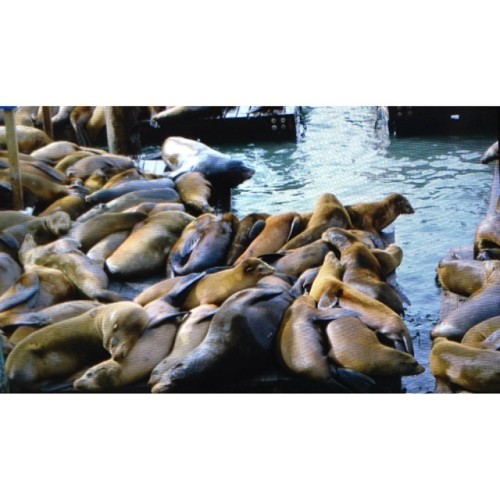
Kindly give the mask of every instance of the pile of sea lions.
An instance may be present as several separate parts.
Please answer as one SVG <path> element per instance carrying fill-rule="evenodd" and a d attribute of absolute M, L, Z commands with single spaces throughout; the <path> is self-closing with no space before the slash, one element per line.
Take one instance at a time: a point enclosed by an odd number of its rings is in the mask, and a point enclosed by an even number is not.
<path fill-rule="evenodd" d="M 430 356 L 430 365 L 432 373 L 436 379 L 436 392 L 500 392 L 500 302 L 500 197 L 492 196 L 489 210 L 477 227 L 474 236 L 472 258 L 461 258 L 453 253 L 440 261 L 437 270 L 437 280 L 442 289 L 457 295 L 460 299 L 456 308 L 445 315 L 432 331 L 433 345 Z M 498 143 L 494 143 L 487 153 L 496 148 L 496 159 L 498 159 Z M 498 184 L 498 174 L 493 182 Z"/>
<path fill-rule="evenodd" d="M 10 390 L 17 393 L 55 390 L 114 391 L 146 382 L 152 392 L 211 390 L 222 385 L 273 371 L 331 392 L 374 392 L 380 379 L 416 375 L 424 370 L 414 357 L 412 340 L 403 319 L 406 297 L 395 282 L 395 271 L 402 261 L 402 248 L 386 242 L 384 231 L 401 214 L 413 214 L 411 203 L 401 194 L 391 194 L 378 201 L 343 205 L 333 193 L 321 194 L 311 212 L 252 213 L 239 218 L 233 213 L 217 213 L 211 193 L 220 186 L 233 187 L 253 176 L 253 169 L 201 143 L 180 137 L 169 137 L 161 148 L 167 171 L 162 176 L 144 173 L 131 159 L 64 141 L 52 142 L 21 157 L 23 189 L 33 208 L 33 214 L 13 211 L 4 197 L 0 220 L 0 330 Z M 141 283 L 149 282 L 130 297 L 110 285 L 128 281 Z M 0 177 L 7 193 L 10 185 L 7 174 Z M 7 172 L 8 158 L 0 157 Z"/>

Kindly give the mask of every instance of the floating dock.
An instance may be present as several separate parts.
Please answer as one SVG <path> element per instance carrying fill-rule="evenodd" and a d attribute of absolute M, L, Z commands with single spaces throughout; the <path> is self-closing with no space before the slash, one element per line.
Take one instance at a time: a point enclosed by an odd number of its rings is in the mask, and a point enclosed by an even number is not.
<path fill-rule="evenodd" d="M 388 106 L 388 124 L 390 136 L 403 137 L 434 135 L 452 135 L 487 134 L 491 133 L 496 137 L 499 130 L 499 112 L 500 108 L 496 107 L 457 106 L 446 107 L 436 106 L 432 107 L 419 106 L 415 107 L 407 106 Z"/>
<path fill-rule="evenodd" d="M 288 106 L 278 107 L 272 110 L 263 109 L 259 112 L 258 107 L 244 106 L 230 107 L 218 116 L 192 118 L 181 120 L 167 120 L 160 122 L 158 128 L 153 127 L 149 120 L 140 121 L 139 126 L 142 146 L 159 146 L 168 136 L 180 136 L 212 144 L 217 143 L 223 143 L 269 141 L 297 141 L 303 132 L 303 127 L 299 107 Z"/>

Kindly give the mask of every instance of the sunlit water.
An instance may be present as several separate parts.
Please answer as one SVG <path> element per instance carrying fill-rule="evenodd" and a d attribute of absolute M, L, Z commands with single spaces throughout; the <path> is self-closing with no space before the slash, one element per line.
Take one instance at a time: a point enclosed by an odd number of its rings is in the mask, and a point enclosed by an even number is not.
<path fill-rule="evenodd" d="M 240 217 L 255 211 L 278 213 L 290 210 L 311 211 L 319 194 L 332 191 L 344 204 L 379 200 L 391 192 L 399 192 L 407 197 L 415 209 L 415 214 L 400 216 L 393 225 L 396 243 L 404 249 L 404 259 L 397 272 L 398 282 L 412 303 L 406 308 L 405 319 L 413 338 L 416 358 L 426 369 L 424 374 L 402 379 L 406 392 L 418 393 L 434 391 L 434 380 L 429 370 L 430 331 L 439 318 L 440 292 L 435 283 L 435 267 L 451 246 L 472 246 L 474 230 L 487 209 L 494 167 L 482 165 L 479 158 L 496 138 L 489 136 L 459 137 L 389 138 L 385 127 L 376 126 L 377 111 L 376 107 L 324 107 L 320 108 L 304 108 L 306 128 L 303 138 L 296 143 L 265 143 L 238 145 L 218 145 L 213 147 L 243 161 L 257 170 L 252 178 L 233 190 L 232 209 Z"/>

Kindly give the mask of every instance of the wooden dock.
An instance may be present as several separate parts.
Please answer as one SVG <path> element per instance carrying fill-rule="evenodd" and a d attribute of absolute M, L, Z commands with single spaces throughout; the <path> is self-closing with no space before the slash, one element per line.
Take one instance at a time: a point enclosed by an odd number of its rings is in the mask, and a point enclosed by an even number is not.
<path fill-rule="evenodd" d="M 295 142 L 303 132 L 301 122 L 300 107 L 284 106 L 272 111 L 255 111 L 251 110 L 258 107 L 241 106 L 229 108 L 218 116 L 192 118 L 184 120 L 165 121 L 155 128 L 151 125 L 149 120 L 144 120 L 139 123 L 140 133 L 142 146 L 160 146 L 168 136 L 180 136 L 211 144 L 218 143 L 244 143 L 262 141 L 290 141 Z"/>
<path fill-rule="evenodd" d="M 408 106 L 388 106 L 388 124 L 390 136 L 403 137 L 433 135 L 467 135 L 484 133 L 498 135 L 499 127 L 499 107 L 455 106 L 448 107 L 434 106 L 429 107 L 421 106 L 414 107 Z"/>

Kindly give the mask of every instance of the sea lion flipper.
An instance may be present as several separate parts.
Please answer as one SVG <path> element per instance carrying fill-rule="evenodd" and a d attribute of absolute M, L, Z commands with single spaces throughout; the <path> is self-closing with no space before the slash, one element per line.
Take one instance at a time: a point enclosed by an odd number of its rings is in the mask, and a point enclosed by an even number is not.
<path fill-rule="evenodd" d="M 351 392 L 362 393 L 370 392 L 375 385 L 375 381 L 370 377 L 356 370 L 334 367 L 332 375 L 339 383 L 348 388 Z"/>
<path fill-rule="evenodd" d="M 96 299 L 102 302 L 108 303 L 126 301 L 130 301 L 130 299 L 116 292 L 110 290 L 102 289 L 98 290 L 89 298 Z"/>
<path fill-rule="evenodd" d="M 165 322 L 171 319 L 179 317 L 184 316 L 189 313 L 187 312 L 189 311 L 173 311 L 175 312 L 170 312 L 160 315 L 155 316 L 154 318 L 151 318 L 147 326 L 149 328 L 153 328 L 159 326 Z"/>
<path fill-rule="evenodd" d="M 338 296 L 334 296 L 332 297 L 327 294 L 323 294 L 320 298 L 317 305 L 318 309 L 329 309 L 334 307 L 338 304 L 339 300 Z"/>
<path fill-rule="evenodd" d="M 29 305 L 33 306 L 37 299 L 40 287 L 40 281 L 37 273 L 33 272 L 28 272 L 21 276 L 13 286 L 10 293 L 1 300 L 0 301 L 0 312 L 5 311 L 25 302 L 30 302 Z"/>
<path fill-rule="evenodd" d="M 360 315 L 358 312 L 340 308 L 341 307 L 337 307 L 325 309 L 318 307 L 317 314 L 315 321 L 328 321 L 326 322 L 332 321 L 338 319 L 342 317 L 359 317 Z"/>
<path fill-rule="evenodd" d="M 482 342 L 482 346 L 488 349 L 496 350 L 500 350 L 500 328 L 490 335 Z"/>
<path fill-rule="evenodd" d="M 178 283 L 164 296 L 164 299 L 168 301 L 173 305 L 180 304 L 188 294 L 191 287 L 205 276 L 207 272 L 201 272 L 199 273 L 191 273 L 180 279 Z"/>
<path fill-rule="evenodd" d="M 290 226 L 290 230 L 286 240 L 286 242 L 290 241 L 290 240 L 301 232 L 302 228 L 302 218 L 299 216 L 295 216 Z"/>
<path fill-rule="evenodd" d="M 265 221 L 261 220 L 259 220 L 254 223 L 248 234 L 248 237 L 250 241 L 252 241 L 261 233 L 265 226 Z"/>
<path fill-rule="evenodd" d="M 271 265 L 275 262 L 287 254 L 284 252 L 278 252 L 276 253 L 262 254 L 258 256 L 258 258 Z"/>

